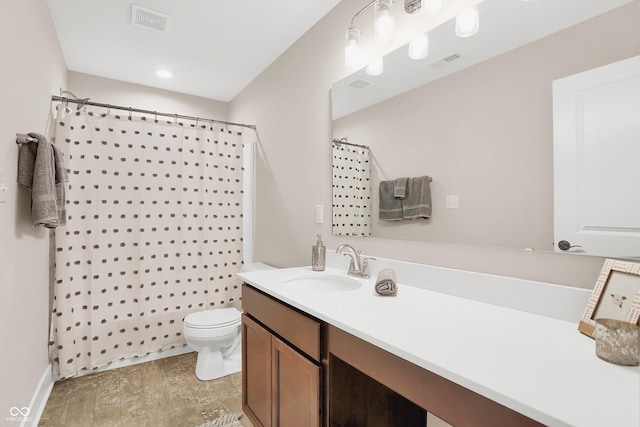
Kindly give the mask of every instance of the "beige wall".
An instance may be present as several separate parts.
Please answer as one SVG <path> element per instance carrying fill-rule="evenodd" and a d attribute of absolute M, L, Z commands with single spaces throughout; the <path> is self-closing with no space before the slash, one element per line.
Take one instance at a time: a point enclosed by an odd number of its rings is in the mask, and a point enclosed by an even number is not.
<path fill-rule="evenodd" d="M 16 185 L 18 147 L 14 142 L 16 132 L 45 132 L 51 96 L 66 84 L 66 67 L 57 39 L 46 2 L 39 0 L 13 0 L 6 3 L 0 18 L 0 37 L 2 41 L 2 65 L 0 69 L 0 141 L 0 171 L 4 172 L 8 185 L 7 202 L 0 205 L 0 326 L 0 367 L 0 425 L 17 423 L 5 421 L 10 415 L 10 408 L 28 406 L 35 390 L 48 364 L 47 348 L 48 336 L 48 266 L 49 234 L 43 229 L 33 229 L 30 220 L 30 192 Z"/>
<path fill-rule="evenodd" d="M 553 158 L 552 81 L 557 79 L 640 54 L 639 44 L 640 34 L 640 8 L 636 6 L 619 9 L 505 54 L 338 120 L 333 123 L 333 134 L 337 137 L 349 136 L 350 141 L 369 145 L 372 149 L 372 234 L 377 237 L 470 244 L 512 248 L 553 249 Z M 384 222 L 378 219 L 378 185 L 381 180 L 391 180 L 401 176 L 417 176 L 432 175 L 433 216 L 429 221 Z M 460 209 L 454 210 L 445 208 L 446 195 L 459 195 Z"/>
<path fill-rule="evenodd" d="M 354 0 L 344 0 L 246 88 L 231 104 L 231 120 L 257 123 L 260 139 L 258 152 L 256 216 L 256 259 L 278 266 L 309 265 L 310 249 L 315 234 L 322 233 L 330 250 L 342 243 L 350 243 L 367 254 L 411 261 L 583 287 L 592 288 L 603 262 L 603 258 L 469 245 L 427 243 L 405 240 L 348 238 L 331 236 L 330 214 L 331 198 L 331 150 L 330 85 L 349 74 L 343 66 L 343 33 L 353 13 L 359 9 L 360 3 Z M 559 56 L 543 51 L 539 53 L 544 60 L 556 62 L 566 73 L 572 73 L 575 52 Z M 591 43 L 583 42 L 581 51 L 610 50 L 612 60 L 626 55 L 619 46 L 602 46 L 600 39 Z M 325 205 L 325 224 L 314 224 L 314 208 L 317 203 Z M 616 31 L 635 34 L 634 43 L 637 52 L 638 37 L 635 27 L 618 27 Z M 635 2 L 625 7 L 637 14 L 640 4 Z M 549 130 L 545 129 L 540 132 L 548 146 Z M 593 66 L 598 64 L 581 63 L 578 68 Z M 545 178 L 544 189 L 549 190 L 549 178 Z M 577 34 L 581 41 L 589 34 Z"/>
<path fill-rule="evenodd" d="M 216 119 L 226 121 L 229 114 L 229 104 L 225 102 L 138 85 L 70 71 L 68 75 L 68 89 L 79 98 L 88 98 L 94 102 L 135 108 L 166 113 Z M 96 106 L 91 108 L 96 110 Z"/>

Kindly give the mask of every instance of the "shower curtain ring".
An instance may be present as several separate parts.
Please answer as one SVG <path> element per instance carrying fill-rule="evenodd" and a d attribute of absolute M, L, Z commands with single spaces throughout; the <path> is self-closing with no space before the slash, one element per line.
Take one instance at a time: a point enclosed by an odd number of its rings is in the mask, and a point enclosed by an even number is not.
<path fill-rule="evenodd" d="M 132 107 L 129 107 L 129 120 L 132 120 Z"/>
<path fill-rule="evenodd" d="M 177 113 L 175 114 L 174 115 L 174 124 L 178 125 L 176 124 L 178 123 L 177 121 L 177 115 L 178 117 Z"/>
<path fill-rule="evenodd" d="M 154 111 L 154 120 L 157 124 L 158 119 L 157 118 L 157 111 Z"/>

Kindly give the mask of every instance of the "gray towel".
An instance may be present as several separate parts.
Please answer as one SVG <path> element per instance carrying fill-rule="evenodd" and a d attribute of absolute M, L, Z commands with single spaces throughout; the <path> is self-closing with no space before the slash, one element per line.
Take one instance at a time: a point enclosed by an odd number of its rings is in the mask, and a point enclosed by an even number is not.
<path fill-rule="evenodd" d="M 406 197 L 406 194 L 408 178 L 406 177 L 400 177 L 402 178 L 397 178 L 394 183 L 394 197 L 402 199 Z"/>
<path fill-rule="evenodd" d="M 29 135 L 21 134 L 16 134 L 16 141 L 19 143 L 17 181 L 19 184 L 31 189 L 33 184 L 33 173 L 38 145 L 35 143 L 29 143 L 27 139 Z"/>
<path fill-rule="evenodd" d="M 44 136 L 36 133 L 29 133 L 30 137 L 37 139 L 38 143 L 20 144 L 18 164 L 18 183 L 32 189 L 32 223 L 34 227 L 39 226 L 54 228 L 66 224 L 65 195 L 65 184 L 68 180 L 61 153 L 57 148 L 48 142 Z"/>
<path fill-rule="evenodd" d="M 421 176 L 423 177 L 409 178 L 407 186 L 407 195 L 402 204 L 402 219 L 430 218 L 432 213 L 431 202 L 431 195 L 430 184 L 431 178 L 428 176 Z"/>
<path fill-rule="evenodd" d="M 397 295 L 397 281 L 395 271 L 389 268 L 385 268 L 379 272 L 376 280 L 375 289 L 378 294 L 387 296 L 390 295 Z"/>
<path fill-rule="evenodd" d="M 403 219 L 402 199 L 396 198 L 394 196 L 395 181 L 381 181 L 379 185 L 379 219 L 387 221 L 395 221 Z"/>

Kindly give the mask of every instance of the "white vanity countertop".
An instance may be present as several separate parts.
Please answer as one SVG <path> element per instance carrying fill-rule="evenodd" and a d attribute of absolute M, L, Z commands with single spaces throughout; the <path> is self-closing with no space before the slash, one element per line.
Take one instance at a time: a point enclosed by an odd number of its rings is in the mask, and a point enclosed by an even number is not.
<path fill-rule="evenodd" d="M 284 282 L 287 278 L 302 274 L 332 274 L 345 275 L 344 271 L 330 268 L 322 273 L 313 272 L 309 266 L 242 273 L 237 275 L 256 288 L 319 319 L 540 422 L 548 426 L 605 427 L 640 427 L 640 369 L 636 367 L 622 367 L 602 361 L 595 354 L 594 341 L 578 332 L 576 323 L 400 284 L 396 297 L 383 297 L 374 292 L 374 278 L 362 281 L 363 287 L 345 292 L 326 292 L 302 291 Z"/>

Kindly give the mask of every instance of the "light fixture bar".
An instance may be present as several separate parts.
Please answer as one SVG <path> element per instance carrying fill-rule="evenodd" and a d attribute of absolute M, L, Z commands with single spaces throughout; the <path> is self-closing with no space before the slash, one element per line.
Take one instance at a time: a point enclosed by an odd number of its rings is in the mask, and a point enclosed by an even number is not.
<path fill-rule="evenodd" d="M 352 27 L 355 25 L 355 21 L 358 17 L 360 15 L 363 13 L 376 3 L 377 0 L 372 0 L 371 2 L 364 7 L 358 12 L 354 15 L 351 21 L 350 27 Z"/>

